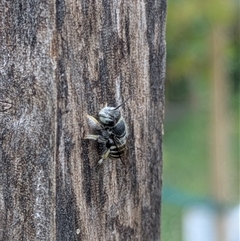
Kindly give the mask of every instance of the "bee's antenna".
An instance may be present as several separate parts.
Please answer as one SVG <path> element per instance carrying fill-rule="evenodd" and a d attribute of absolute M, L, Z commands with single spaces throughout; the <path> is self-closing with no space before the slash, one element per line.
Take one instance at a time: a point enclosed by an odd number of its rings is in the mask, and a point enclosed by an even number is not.
<path fill-rule="evenodd" d="M 131 96 L 129 96 L 126 100 L 114 109 L 115 110 L 116 110 L 123 105 L 129 100 Z"/>

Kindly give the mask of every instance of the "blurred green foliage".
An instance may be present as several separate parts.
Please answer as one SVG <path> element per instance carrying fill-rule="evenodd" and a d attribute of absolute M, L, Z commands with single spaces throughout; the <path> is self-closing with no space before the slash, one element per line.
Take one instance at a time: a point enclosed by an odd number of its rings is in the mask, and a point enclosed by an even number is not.
<path fill-rule="evenodd" d="M 239 69 L 240 65 L 239 16 L 239 0 L 233 0 L 228 1 L 218 0 L 205 0 L 201 1 L 195 0 L 168 0 L 168 9 L 166 35 L 167 49 L 166 84 L 166 107 L 164 149 L 163 180 L 163 185 L 172 187 L 185 192 L 203 196 L 211 196 L 209 165 L 209 150 L 210 142 L 209 138 L 211 109 L 209 104 L 211 97 L 210 87 L 211 83 L 211 51 L 212 32 L 213 28 L 219 26 L 224 29 L 227 44 L 224 52 L 225 64 L 225 70 L 227 74 L 230 93 L 229 106 L 229 112 L 231 123 L 231 156 L 235 171 L 233 177 L 235 185 L 235 190 L 238 189 L 239 177 L 238 178 L 239 162 L 239 108 L 240 82 Z M 177 241 L 181 240 L 181 217 L 182 207 L 168 202 L 163 195 L 162 218 L 162 241 Z"/>
<path fill-rule="evenodd" d="M 211 38 L 211 32 L 214 25 L 221 25 L 229 28 L 229 35 L 236 35 L 229 37 L 235 39 L 237 38 L 238 31 L 236 31 L 239 26 L 235 25 L 236 29 L 233 30 L 233 24 L 237 22 L 237 0 L 224 1 L 208 0 L 210 1 L 186 0 L 169 0 L 168 3 L 167 26 L 166 32 L 167 50 L 167 81 L 174 81 L 191 78 L 192 79 L 197 76 L 197 78 L 202 77 L 204 80 L 208 74 L 209 68 L 209 54 L 211 54 L 211 48 L 210 44 Z M 233 43 L 230 46 L 234 48 L 232 54 L 236 53 L 236 48 L 238 44 L 237 42 L 235 47 Z"/>

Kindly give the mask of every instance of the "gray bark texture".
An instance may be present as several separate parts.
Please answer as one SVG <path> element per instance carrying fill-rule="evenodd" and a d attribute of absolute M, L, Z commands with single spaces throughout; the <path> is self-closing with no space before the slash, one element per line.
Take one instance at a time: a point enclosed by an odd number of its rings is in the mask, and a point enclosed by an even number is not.
<path fill-rule="evenodd" d="M 14 1 L 2 0 L 0 4 L 0 172 L 0 240 L 8 241 L 47 240 L 160 240 L 161 185 L 162 159 L 162 134 L 164 103 L 165 54 L 165 34 L 166 0 L 138 0 L 134 1 L 124 0 L 115 1 L 105 0 L 100 1 L 88 0 L 18 0 Z M 90 132 L 86 117 L 87 113 L 97 118 L 97 114 L 106 102 L 110 106 L 116 106 L 129 97 L 132 96 L 121 109 L 128 127 L 127 153 L 122 157 L 125 165 L 118 159 L 104 161 L 102 165 L 96 166 L 102 152 L 97 143 L 90 140 L 85 140 L 84 136 Z"/>

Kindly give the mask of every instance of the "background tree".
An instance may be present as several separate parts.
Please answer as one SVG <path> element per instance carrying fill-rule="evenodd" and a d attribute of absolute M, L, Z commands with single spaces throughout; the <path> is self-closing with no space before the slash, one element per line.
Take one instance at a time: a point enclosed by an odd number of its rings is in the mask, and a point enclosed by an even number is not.
<path fill-rule="evenodd" d="M 0 204 L 0 240 L 159 240 L 160 232 L 160 211 L 162 156 L 162 129 L 164 105 L 165 47 L 164 42 L 166 6 L 165 0 L 136 1 L 78 1 L 68 0 L 46 1 L 42 0 L 4 1 L 0 3 L 1 18 L 0 75 L 0 161 L 1 169 Z M 98 146 L 94 143 L 83 139 L 88 130 L 86 119 L 86 113 L 95 116 L 105 103 L 115 106 L 125 100 L 128 96 L 132 96 L 122 109 L 129 129 L 128 149 L 123 166 L 120 160 L 107 160 L 97 169 L 96 164 L 99 159 Z"/>

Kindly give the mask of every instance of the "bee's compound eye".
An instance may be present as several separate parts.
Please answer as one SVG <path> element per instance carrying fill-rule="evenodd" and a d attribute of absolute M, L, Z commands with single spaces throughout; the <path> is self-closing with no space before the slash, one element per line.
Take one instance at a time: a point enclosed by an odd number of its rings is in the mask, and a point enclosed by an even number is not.
<path fill-rule="evenodd" d="M 121 117 L 121 114 L 119 110 L 115 110 L 115 108 L 113 107 L 106 107 L 101 110 L 100 109 L 99 115 L 99 119 L 102 124 L 110 127 L 114 126 L 118 121 Z"/>
<path fill-rule="evenodd" d="M 111 121 L 110 119 L 105 117 L 99 116 L 99 118 L 100 122 L 104 124 L 105 125 L 111 126 L 115 124 L 114 123 L 112 119 Z"/>
<path fill-rule="evenodd" d="M 106 120 L 106 118 L 101 116 L 99 116 L 99 119 L 101 123 L 105 124 Z"/>

